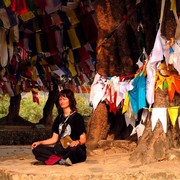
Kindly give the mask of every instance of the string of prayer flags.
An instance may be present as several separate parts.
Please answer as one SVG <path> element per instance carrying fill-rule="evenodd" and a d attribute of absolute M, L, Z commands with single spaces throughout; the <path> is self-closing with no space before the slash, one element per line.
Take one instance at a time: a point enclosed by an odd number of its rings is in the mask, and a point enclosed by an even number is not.
<path fill-rule="evenodd" d="M 81 2 L 81 10 L 82 12 L 86 11 L 86 14 L 79 14 L 77 10 L 80 6 L 79 2 L 75 2 L 72 7 L 72 2 L 67 2 L 63 4 L 61 0 L 41 1 L 11 0 L 5 0 L 0 3 L 1 10 L 0 13 L 0 63 L 0 74 L 11 74 L 7 78 L 8 83 L 5 89 L 5 84 L 3 79 L 1 79 L 0 83 L 4 84 L 0 88 L 2 94 L 8 93 L 12 96 L 23 91 L 32 91 L 35 83 L 38 90 L 49 90 L 52 86 L 52 77 L 56 80 L 58 85 L 65 86 L 69 83 L 69 89 L 72 84 L 78 87 L 76 92 L 89 93 L 90 84 L 95 73 L 95 63 L 91 62 L 95 59 L 95 44 L 93 48 L 93 44 L 96 43 L 97 38 L 92 40 L 90 35 L 94 32 L 96 38 L 97 30 L 97 26 L 95 29 L 95 19 L 91 18 L 95 12 L 91 10 L 91 2 Z M 10 68 L 11 66 L 7 66 L 14 54 L 18 57 L 17 68 L 12 69 L 20 76 L 15 76 Z M 86 39 L 84 35 L 87 27 L 83 24 L 85 23 L 92 28 L 85 34 L 91 39 Z M 33 63 L 31 58 L 34 56 L 38 56 L 38 60 Z M 37 94 L 33 92 L 34 96 L 35 98 Z M 72 79 L 74 79 L 75 84 L 73 84 Z M 91 11 L 87 11 L 88 8 Z M 94 55 L 94 59 L 93 59 L 92 55 Z M 16 88 L 18 84 L 19 88 Z"/>
<path fill-rule="evenodd" d="M 148 110 L 150 112 L 152 112 L 151 117 L 152 131 L 153 131 L 155 127 L 158 120 L 161 122 L 163 129 L 164 133 L 168 132 L 167 131 L 167 115 L 169 116 L 172 126 L 175 127 L 177 119 L 178 119 L 178 123 L 180 123 L 179 108 L 179 106 L 173 106 L 175 107 L 161 108 L 154 108 L 146 109 L 148 108 L 143 109 L 143 112 L 141 116 L 141 121 L 143 121 L 143 124 L 147 118 L 148 114 Z"/>

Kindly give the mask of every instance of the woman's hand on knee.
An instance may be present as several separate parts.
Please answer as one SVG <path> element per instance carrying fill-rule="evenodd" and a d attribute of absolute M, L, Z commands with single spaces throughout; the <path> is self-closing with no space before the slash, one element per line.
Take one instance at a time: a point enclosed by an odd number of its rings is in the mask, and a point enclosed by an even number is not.
<path fill-rule="evenodd" d="M 32 149 L 33 149 L 40 145 L 41 144 L 40 141 L 36 141 L 38 142 L 34 142 L 32 145 Z"/>
<path fill-rule="evenodd" d="M 76 141 L 72 141 L 69 146 L 72 147 L 77 147 L 75 146 L 80 145 L 80 141 L 78 140 L 74 140 Z"/>

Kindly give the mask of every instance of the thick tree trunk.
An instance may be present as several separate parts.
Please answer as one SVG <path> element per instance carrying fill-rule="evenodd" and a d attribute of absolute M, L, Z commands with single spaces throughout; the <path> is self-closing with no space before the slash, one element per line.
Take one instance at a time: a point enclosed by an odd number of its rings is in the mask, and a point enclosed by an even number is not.
<path fill-rule="evenodd" d="M 125 75 L 129 74 L 133 72 L 133 61 L 131 57 L 131 53 L 130 51 L 128 39 L 127 25 L 123 17 L 126 12 L 126 8 L 124 2 L 119 0 L 118 1 L 108 0 L 97 0 L 95 6 L 95 10 L 97 14 L 98 34 L 98 47 L 100 44 L 100 50 L 97 56 L 97 63 L 96 68 L 98 73 L 104 76 L 116 76 Z M 107 110 L 105 106 L 103 111 L 97 109 L 101 109 L 102 104 L 100 103 L 95 112 L 94 112 L 89 120 L 88 127 L 88 138 L 89 144 L 96 144 L 99 140 L 103 139 L 108 136 L 109 129 L 110 127 L 109 123 Z M 107 41 L 101 44 L 104 39 L 112 33 L 115 28 L 117 28 L 115 32 L 111 37 L 107 39 Z M 100 132 L 103 126 L 103 135 L 99 136 Z M 105 124 L 107 126 L 105 129 Z M 116 27 L 120 26 L 119 28 Z"/>
<path fill-rule="evenodd" d="M 145 130 L 141 138 L 138 143 L 138 146 L 133 153 L 130 159 L 130 160 L 135 161 L 139 160 L 143 163 L 148 163 L 165 159 L 167 159 L 169 154 L 168 153 L 170 148 L 179 146 L 179 138 L 180 136 L 178 122 L 176 122 L 176 127 L 172 127 L 170 120 L 168 118 L 167 131 L 166 135 L 164 132 L 160 120 L 156 125 L 155 129 L 152 133 L 150 119 L 151 114 L 149 111 L 149 115 L 147 121 Z M 176 28 L 174 16 L 172 11 L 170 11 L 170 1 L 168 0 L 166 2 L 163 19 L 161 29 L 161 36 L 166 39 L 167 39 L 171 38 L 175 36 L 175 28 Z M 172 102 L 169 101 L 169 98 L 167 90 L 162 90 L 158 89 L 155 93 L 155 102 L 152 107 L 162 107 L 166 108 L 175 106 L 179 106 L 180 102 L 180 96 L 179 94 L 175 94 L 175 96 Z"/>
<path fill-rule="evenodd" d="M 87 130 L 87 144 L 90 149 L 92 149 L 96 147 L 99 140 L 105 140 L 107 137 L 107 133 L 109 129 L 110 125 L 108 121 L 108 113 L 107 108 L 105 103 L 100 103 L 96 110 L 93 112 L 89 120 L 88 119 Z"/>
<path fill-rule="evenodd" d="M 26 120 L 19 116 L 20 106 L 21 98 L 21 94 L 17 94 L 19 95 L 16 95 L 12 97 L 10 97 L 10 102 L 9 111 L 8 115 L 0 119 L 0 124 L 3 125 L 15 125 L 22 126 L 20 125 L 24 126 L 25 125 L 30 126 L 34 124 Z"/>
<path fill-rule="evenodd" d="M 136 5 L 136 0 L 127 0 L 123 1 L 119 0 L 115 1 L 111 0 L 97 0 L 95 4 L 95 8 L 97 16 L 98 32 L 98 46 L 105 38 L 112 33 L 115 28 L 117 28 L 111 37 L 106 40 L 101 46 L 100 50 L 97 55 L 97 63 L 96 68 L 98 73 L 104 76 L 118 76 L 127 75 L 135 72 L 137 68 L 136 63 L 140 54 L 141 56 L 143 46 L 145 47 L 148 54 L 151 52 L 155 38 L 156 34 L 156 27 L 158 20 L 158 14 L 159 6 L 156 6 L 156 0 L 150 1 L 146 0 L 142 1 L 142 3 L 139 8 Z M 113 127 L 111 123 L 111 131 L 107 127 L 106 132 L 108 138 L 109 131 L 115 139 L 126 138 L 130 133 L 130 129 L 125 129 L 128 127 L 124 126 L 124 132 L 122 132 L 122 126 L 115 126 L 120 123 L 120 122 L 125 125 L 125 122 L 123 116 L 117 117 L 113 119 L 108 119 L 108 112 L 107 117 L 102 119 L 102 124 L 108 124 L 107 120 L 115 125 Z M 91 142 L 95 139 L 94 143 L 101 139 L 95 136 L 99 133 L 94 131 L 98 131 L 101 129 L 99 121 L 99 115 L 95 110 L 96 114 L 92 114 L 93 118 L 91 117 L 88 124 L 88 129 L 94 133 L 90 132 L 91 138 L 87 138 L 91 140 Z M 144 30 L 145 36 L 139 31 L 137 29 L 140 22 L 142 22 Z M 137 20 L 137 8 L 141 12 L 140 17 L 138 22 Z M 89 127 L 95 124 L 99 128 L 94 129 Z M 117 114 L 121 114 L 121 108 Z M 151 8 L 156 7 L 158 8 Z"/>

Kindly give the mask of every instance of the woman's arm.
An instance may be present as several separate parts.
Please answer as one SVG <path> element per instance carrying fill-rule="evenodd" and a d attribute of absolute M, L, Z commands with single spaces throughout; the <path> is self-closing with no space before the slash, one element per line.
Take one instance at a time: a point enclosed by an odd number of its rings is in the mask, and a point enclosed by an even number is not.
<path fill-rule="evenodd" d="M 81 134 L 79 139 L 77 140 L 72 141 L 70 145 L 70 147 L 73 147 L 78 145 L 82 145 L 86 143 L 86 134 L 84 133 L 82 134 Z"/>
<path fill-rule="evenodd" d="M 82 145 L 86 143 L 86 134 L 84 132 L 80 137 L 79 141 L 78 139 L 80 145 Z"/>
<path fill-rule="evenodd" d="M 32 149 L 33 149 L 40 145 L 50 145 L 54 144 L 58 141 L 59 135 L 55 133 L 53 133 L 52 137 L 48 139 L 40 141 L 34 142 L 32 145 Z"/>

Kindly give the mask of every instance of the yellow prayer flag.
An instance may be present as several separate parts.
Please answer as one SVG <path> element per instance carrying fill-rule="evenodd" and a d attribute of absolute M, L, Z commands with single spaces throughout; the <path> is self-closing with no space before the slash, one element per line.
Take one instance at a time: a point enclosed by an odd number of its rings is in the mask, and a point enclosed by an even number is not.
<path fill-rule="evenodd" d="M 170 10 L 171 10 L 175 12 L 176 12 L 176 0 L 171 0 L 171 5 Z"/>
<path fill-rule="evenodd" d="M 40 33 L 36 33 L 35 35 L 36 39 L 36 44 L 37 52 L 40 52 L 38 53 L 42 52 L 42 49 L 40 37 Z"/>
<path fill-rule="evenodd" d="M 128 92 L 126 92 L 124 103 L 122 110 L 122 113 L 125 113 L 128 109 L 129 105 L 129 101 L 130 101 Z"/>
<path fill-rule="evenodd" d="M 174 126 L 175 126 L 178 115 L 179 110 L 179 106 L 174 106 L 176 107 L 170 107 L 168 108 L 168 112 L 171 122 L 174 128 Z"/>
<path fill-rule="evenodd" d="M 70 71 L 73 77 L 77 75 L 77 72 L 75 68 L 74 60 L 74 56 L 72 51 L 71 48 L 68 52 L 68 68 Z"/>
<path fill-rule="evenodd" d="M 3 0 L 6 7 L 9 7 L 11 4 L 11 0 Z"/>
<path fill-rule="evenodd" d="M 68 17 L 68 18 L 72 25 L 78 24 L 79 22 L 79 20 L 76 15 L 74 10 L 73 9 L 69 9 L 66 13 L 66 14 Z"/>
<path fill-rule="evenodd" d="M 70 28 L 68 31 L 69 38 L 71 43 L 72 49 L 76 49 L 81 47 L 81 45 L 77 36 L 74 28 Z"/>
<path fill-rule="evenodd" d="M 39 76 L 38 76 L 36 67 L 33 67 L 31 73 L 32 71 L 32 80 L 37 81 Z"/>
<path fill-rule="evenodd" d="M 35 18 L 35 16 L 33 12 L 32 11 L 28 11 L 27 13 L 20 15 L 21 19 L 25 22 L 31 19 Z"/>

